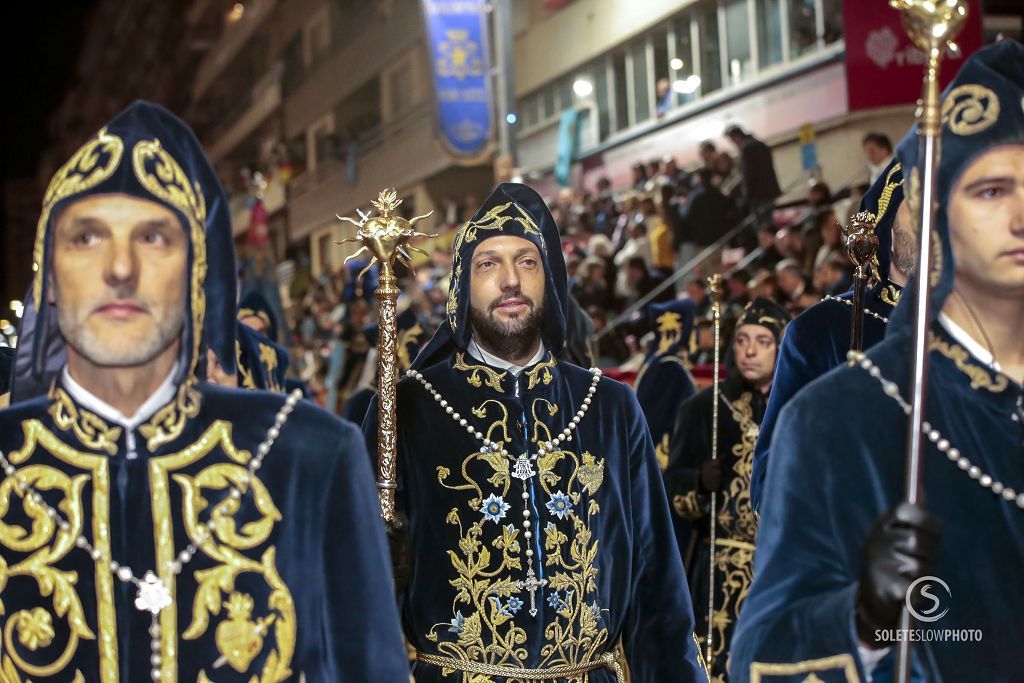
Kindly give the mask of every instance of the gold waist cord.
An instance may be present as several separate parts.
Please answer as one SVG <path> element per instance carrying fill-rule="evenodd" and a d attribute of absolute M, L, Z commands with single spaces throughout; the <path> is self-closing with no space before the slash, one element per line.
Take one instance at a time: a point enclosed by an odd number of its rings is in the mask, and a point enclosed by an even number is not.
<path fill-rule="evenodd" d="M 573 678 L 601 668 L 611 669 L 615 673 L 618 683 L 625 683 L 625 677 L 622 668 L 612 652 L 605 652 L 599 659 L 581 664 L 555 666 L 543 669 L 525 669 L 493 665 L 477 662 L 461 660 L 417 651 L 416 657 L 417 661 L 447 669 L 468 673 L 495 676 L 524 681 L 552 681 L 565 678 Z"/>

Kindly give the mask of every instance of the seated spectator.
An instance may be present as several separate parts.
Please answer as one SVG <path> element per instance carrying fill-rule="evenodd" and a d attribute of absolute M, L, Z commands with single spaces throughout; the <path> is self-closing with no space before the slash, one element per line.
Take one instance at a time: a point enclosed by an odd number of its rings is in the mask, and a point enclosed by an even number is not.
<path fill-rule="evenodd" d="M 836 295 L 848 290 L 851 282 L 852 269 L 848 260 L 844 257 L 830 258 L 816 267 L 812 281 L 813 288 L 817 291 L 826 294 Z"/>
<path fill-rule="evenodd" d="M 610 294 L 605 276 L 606 268 L 605 262 L 601 258 L 594 256 L 590 256 L 583 261 L 580 266 L 581 275 L 579 287 L 572 292 L 582 308 L 587 309 L 593 306 L 603 309 L 609 308 L 611 303 Z"/>
<path fill-rule="evenodd" d="M 830 208 L 819 211 L 815 219 L 816 231 L 820 235 L 821 245 L 817 250 L 813 265 L 815 270 L 824 263 L 835 258 L 842 258 L 844 254 L 844 247 L 842 241 L 842 231 L 835 214 Z"/>
<path fill-rule="evenodd" d="M 693 190 L 683 208 L 677 233 L 673 243 L 682 254 L 682 244 L 691 243 L 699 247 L 706 247 L 712 244 L 732 228 L 735 221 L 732 204 L 718 189 L 711 184 L 711 172 L 704 168 L 693 175 Z"/>
<path fill-rule="evenodd" d="M 714 143 L 709 140 L 705 140 L 700 143 L 698 153 L 701 160 L 702 169 L 713 170 L 718 156 L 718 152 Z"/>
<path fill-rule="evenodd" d="M 773 271 L 760 271 L 751 281 L 749 289 L 752 297 L 764 297 L 782 305 L 785 302 L 786 298 L 779 286 Z"/>
<path fill-rule="evenodd" d="M 711 302 L 707 292 L 707 286 L 705 282 L 699 279 L 693 279 L 687 282 L 686 288 L 687 296 L 696 304 L 696 316 L 699 318 L 707 314 L 710 310 L 711 306 Z"/>
<path fill-rule="evenodd" d="M 800 263 L 793 259 L 785 259 L 776 265 L 775 272 L 779 287 L 786 298 L 788 302 L 797 302 L 808 288 L 808 283 Z"/>
<path fill-rule="evenodd" d="M 729 154 L 723 152 L 718 155 L 714 161 L 712 183 L 726 196 L 735 203 L 738 203 L 740 190 L 739 188 L 741 180 L 739 171 L 733 159 Z"/>
<path fill-rule="evenodd" d="M 751 268 L 755 271 L 764 269 L 769 270 L 773 270 L 776 264 L 783 258 L 776 246 L 776 232 L 774 226 L 768 225 L 761 226 L 757 233 L 758 246 L 762 251 L 750 264 Z"/>
<path fill-rule="evenodd" d="M 626 300 L 628 306 L 650 294 L 664 279 L 651 272 L 643 258 L 635 255 L 627 261 L 625 271 L 627 280 L 634 295 Z M 673 295 L 671 288 L 667 288 L 653 300 L 657 301 L 671 299 Z"/>
<path fill-rule="evenodd" d="M 632 288 L 626 270 L 626 266 L 633 258 L 640 258 L 646 264 L 650 264 L 651 254 L 651 248 L 645 224 L 641 221 L 633 224 L 631 230 L 630 237 L 612 259 L 617 269 L 617 276 L 615 290 L 615 295 L 624 300 L 636 298 L 636 293 Z"/>
<path fill-rule="evenodd" d="M 670 274 L 674 267 L 673 236 L 668 223 L 656 205 L 652 196 L 645 196 L 641 201 L 641 211 L 644 217 L 644 223 L 647 227 L 651 249 L 651 257 L 650 264 L 653 269 L 662 275 Z"/>
<path fill-rule="evenodd" d="M 632 166 L 633 180 L 633 189 L 638 192 L 644 192 L 644 187 L 648 179 L 647 171 L 645 165 L 642 163 L 637 163 Z"/>
<path fill-rule="evenodd" d="M 732 271 L 726 279 L 726 306 L 730 314 L 734 317 L 739 317 L 747 303 L 751 300 L 749 291 L 750 273 L 743 268 Z"/>
<path fill-rule="evenodd" d="M 630 353 L 629 347 L 618 330 L 612 329 L 598 339 L 597 357 L 596 361 L 599 367 L 617 366 L 629 359 Z M 607 315 L 605 311 L 597 307 L 592 307 L 586 310 L 594 324 L 595 334 L 601 332 L 608 324 Z"/>

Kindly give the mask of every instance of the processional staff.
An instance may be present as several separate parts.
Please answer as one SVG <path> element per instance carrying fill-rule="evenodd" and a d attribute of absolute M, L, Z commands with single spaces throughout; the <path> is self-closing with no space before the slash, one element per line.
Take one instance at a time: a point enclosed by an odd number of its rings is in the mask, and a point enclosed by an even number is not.
<path fill-rule="evenodd" d="M 853 216 L 844 232 L 845 243 L 849 256 L 855 267 L 852 309 L 850 350 L 860 352 L 863 348 L 863 323 L 867 285 L 871 264 L 877 252 L 879 239 L 875 232 L 875 222 L 871 214 L 866 212 L 860 212 Z"/>
<path fill-rule="evenodd" d="M 393 213 L 402 202 L 394 189 L 381 190 L 377 199 L 371 202 L 378 212 L 376 216 L 365 215 L 360 211 L 360 221 L 338 215 L 339 220 L 351 223 L 358 228 L 356 234 L 338 243 L 360 242 L 362 246 L 354 253 L 345 259 L 345 263 L 367 252 L 372 256 L 371 261 L 357 276 L 358 281 L 375 263 L 380 265 L 379 283 L 376 292 L 379 316 L 378 367 L 378 457 L 377 484 L 382 516 L 389 528 L 395 525 L 395 500 L 397 460 L 397 418 L 396 387 L 398 379 L 397 340 L 397 300 L 399 292 L 394 266 L 396 261 L 403 264 L 415 275 L 409 251 L 427 256 L 426 252 L 409 243 L 415 238 L 432 238 L 438 235 L 416 232 L 413 227 L 417 222 L 429 216 L 432 212 L 407 220 Z"/>
<path fill-rule="evenodd" d="M 921 430 L 924 419 L 927 390 L 927 369 L 930 314 L 932 233 L 935 225 L 936 199 L 942 121 L 939 82 L 940 61 L 947 48 L 957 50 L 953 40 L 962 28 L 967 17 L 967 4 L 965 0 L 890 0 L 891 6 L 901 11 L 902 25 L 916 46 L 925 52 L 927 57 L 919 113 L 919 139 L 921 166 L 912 170 L 907 195 L 917 225 L 919 245 L 914 299 L 913 370 L 911 377 L 912 398 L 907 430 L 906 478 L 904 492 L 905 503 L 923 504 L 922 465 L 923 440 Z M 899 641 L 897 664 L 897 682 L 909 683 L 911 671 L 911 643 L 908 637 Z M 904 606 L 899 627 L 903 633 L 908 633 L 913 621 L 908 609 Z"/>
<path fill-rule="evenodd" d="M 713 461 L 718 459 L 719 429 L 720 378 L 721 364 L 721 329 L 722 277 L 720 273 L 715 273 L 707 278 L 712 305 L 714 343 L 713 354 L 713 377 L 711 455 Z M 713 667 L 713 631 L 716 559 L 715 552 L 717 517 L 717 493 L 713 490 L 710 497 L 709 576 L 709 584 L 706 643 L 706 670 L 711 671 Z"/>

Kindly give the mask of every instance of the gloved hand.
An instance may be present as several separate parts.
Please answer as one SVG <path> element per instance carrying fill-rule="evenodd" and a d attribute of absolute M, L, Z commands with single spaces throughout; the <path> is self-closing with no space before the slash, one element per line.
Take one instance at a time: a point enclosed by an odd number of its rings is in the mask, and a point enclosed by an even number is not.
<path fill-rule="evenodd" d="M 703 493 L 718 493 L 722 488 L 722 482 L 723 478 L 720 461 L 718 460 L 708 460 L 703 463 L 700 473 L 700 487 Z"/>
<path fill-rule="evenodd" d="M 856 632 L 863 645 L 870 648 L 875 647 L 875 630 L 893 628 L 897 626 L 909 586 L 917 579 L 932 573 L 938 545 L 938 523 L 919 505 L 900 503 L 876 520 L 865 543 L 855 610 Z M 912 603 L 917 607 L 915 599 L 920 600 L 922 595 L 912 596 Z"/>

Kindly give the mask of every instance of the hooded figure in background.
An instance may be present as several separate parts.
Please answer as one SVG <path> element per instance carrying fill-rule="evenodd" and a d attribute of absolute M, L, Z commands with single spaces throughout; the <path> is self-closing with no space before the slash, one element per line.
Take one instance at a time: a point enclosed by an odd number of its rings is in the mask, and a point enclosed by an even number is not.
<path fill-rule="evenodd" d="M 730 642 L 735 623 L 750 586 L 753 570 L 752 561 L 757 522 L 750 501 L 750 476 L 754 445 L 771 386 L 779 343 L 790 317 L 786 310 L 766 298 L 759 297 L 747 304 L 737 322 L 729 352 L 723 354 L 729 376 L 719 386 L 717 454 L 713 453 L 714 387 L 707 387 L 679 406 L 670 443 L 670 459 L 664 474 L 667 492 L 678 520 L 692 525 L 692 551 L 688 560 L 688 576 L 694 604 L 699 606 L 697 634 L 702 643 L 706 637 L 711 535 L 710 494 L 717 494 L 715 516 L 715 579 L 711 674 L 718 681 L 728 680 Z"/>
<path fill-rule="evenodd" d="M 372 478 L 358 431 L 294 396 L 222 388 L 195 379 L 205 361 L 235 373 L 235 271 L 227 200 L 192 131 L 170 112 L 152 103 L 135 102 L 86 143 L 54 177 L 45 196 L 35 251 L 38 269 L 18 351 L 17 402 L 0 413 L 0 552 L 4 679 L 99 682 L 299 680 L 322 683 L 407 680 L 407 671 Z"/>
<path fill-rule="evenodd" d="M 290 362 L 290 356 L 285 348 L 277 343 L 278 336 L 277 319 L 269 302 L 258 292 L 253 291 L 243 297 L 239 303 L 237 315 L 237 348 L 238 384 L 239 388 L 260 389 L 281 392 L 286 391 L 286 375 Z"/>
<path fill-rule="evenodd" d="M 759 509 L 770 453 L 770 445 L 776 422 L 782 409 L 803 387 L 845 361 L 849 350 L 853 297 L 852 289 L 838 297 L 828 296 L 796 317 L 788 327 L 780 348 L 776 374 L 754 455 L 751 497 L 755 510 Z M 860 211 L 872 214 L 879 243 L 872 274 L 873 284 L 866 293 L 863 317 L 863 349 L 870 348 L 883 339 L 889 318 L 900 297 L 907 275 L 913 267 L 916 245 L 908 207 L 904 203 L 902 164 L 894 159 L 860 201 Z"/>
<path fill-rule="evenodd" d="M 669 442 L 679 406 L 694 394 L 696 385 L 688 364 L 689 348 L 694 328 L 696 305 L 692 300 L 687 299 L 649 305 L 648 314 L 654 326 L 655 335 L 636 381 L 637 398 L 646 418 L 655 446 L 659 464 L 662 470 L 668 465 Z"/>
<path fill-rule="evenodd" d="M 566 341 L 566 276 L 557 227 L 542 199 L 526 185 L 501 184 L 457 234 L 446 318 L 397 388 L 398 507 L 407 517 L 410 576 L 401 601 L 406 637 L 418 654 L 413 673 L 418 682 L 490 680 L 499 683 L 524 679 L 612 683 L 625 679 L 613 650 L 621 639 L 633 683 L 706 681 L 692 629 L 692 610 L 651 437 L 633 392 L 626 386 L 556 358 Z M 371 452 L 378 440 L 375 401 L 363 426 Z"/>
<path fill-rule="evenodd" d="M 911 637 L 914 679 L 931 683 L 981 680 L 1004 683 L 1020 680 L 1019 644 L 1024 641 L 1024 494 L 1024 391 L 1024 361 L 1020 337 L 1024 317 L 1024 45 L 1006 40 L 978 51 L 967 60 L 942 96 L 943 117 L 930 290 L 931 310 L 922 491 L 924 506 L 902 503 L 913 361 L 914 277 L 891 318 L 883 341 L 805 387 L 782 411 L 773 438 L 758 531 L 754 581 L 733 640 L 733 679 L 740 681 L 804 681 L 812 672 L 820 681 L 890 681 L 898 640 Z M 913 209 L 920 175 L 916 125 L 898 149 Z M 900 612 L 907 603 L 917 612 L 914 634 L 898 630 Z"/>

